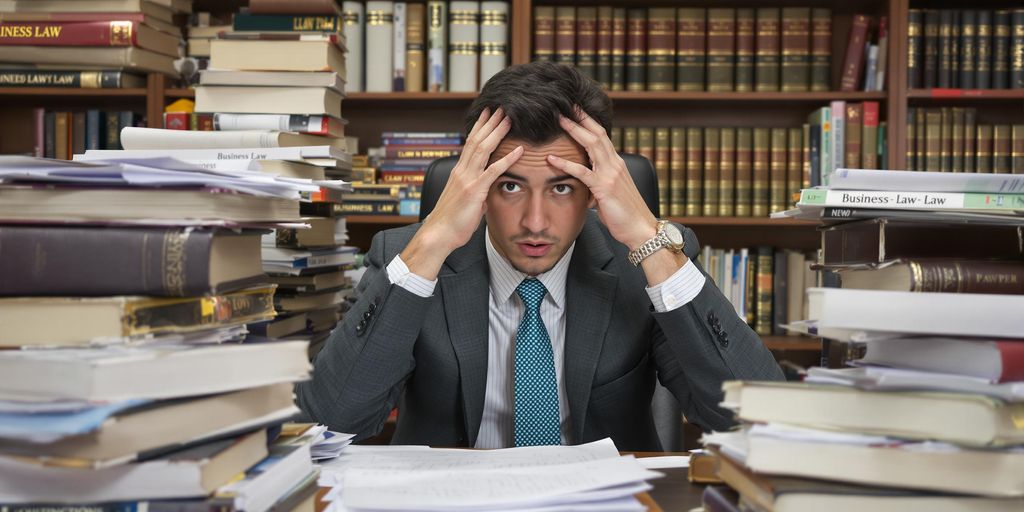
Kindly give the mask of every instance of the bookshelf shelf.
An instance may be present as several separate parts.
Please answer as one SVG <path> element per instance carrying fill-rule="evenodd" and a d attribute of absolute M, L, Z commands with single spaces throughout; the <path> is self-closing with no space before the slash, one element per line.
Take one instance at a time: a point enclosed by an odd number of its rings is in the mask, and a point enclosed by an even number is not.
<path fill-rule="evenodd" d="M 907 96 L 910 99 L 945 99 L 968 100 L 986 101 L 1009 100 L 1016 100 L 1020 101 L 1024 100 L 1024 89 L 913 89 L 908 91 Z"/>
<path fill-rule="evenodd" d="M 812 338 L 801 336 L 763 336 L 762 340 L 767 348 L 771 350 L 813 351 L 821 351 L 821 340 L 817 338 Z"/>
<path fill-rule="evenodd" d="M 194 98 L 195 94 L 194 89 L 185 89 L 177 88 L 175 89 L 167 89 L 165 92 L 165 96 L 168 98 Z"/>
<path fill-rule="evenodd" d="M 477 92 L 447 92 L 443 93 L 439 92 L 356 92 L 347 94 L 342 104 L 353 101 L 372 101 L 376 102 L 383 101 L 396 101 L 400 102 L 413 101 L 461 101 L 470 102 L 477 97 Z"/>
<path fill-rule="evenodd" d="M 817 103 L 831 101 L 883 101 L 887 99 L 886 92 L 851 92 L 829 91 L 827 92 L 610 92 L 609 96 L 615 101 L 703 101 L 726 102 L 742 101 L 767 102 L 798 102 Z"/>
<path fill-rule="evenodd" d="M 148 92 L 146 88 L 112 88 L 108 89 L 94 88 L 70 88 L 48 87 L 19 87 L 15 88 L 0 88 L 0 97 L 37 96 L 44 96 L 53 98 L 66 97 L 134 97 L 145 98 Z"/>

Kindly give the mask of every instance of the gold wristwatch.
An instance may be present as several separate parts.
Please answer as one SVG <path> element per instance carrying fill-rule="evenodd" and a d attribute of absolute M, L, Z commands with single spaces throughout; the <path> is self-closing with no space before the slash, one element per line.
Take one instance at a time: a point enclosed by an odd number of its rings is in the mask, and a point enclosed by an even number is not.
<path fill-rule="evenodd" d="M 649 256 L 660 249 L 664 248 L 677 253 L 682 252 L 685 246 L 683 234 L 675 225 L 668 221 L 664 220 L 658 220 L 657 231 L 655 236 L 641 245 L 635 251 L 630 251 L 627 257 L 628 261 L 635 266 L 639 266 L 642 261 Z"/>

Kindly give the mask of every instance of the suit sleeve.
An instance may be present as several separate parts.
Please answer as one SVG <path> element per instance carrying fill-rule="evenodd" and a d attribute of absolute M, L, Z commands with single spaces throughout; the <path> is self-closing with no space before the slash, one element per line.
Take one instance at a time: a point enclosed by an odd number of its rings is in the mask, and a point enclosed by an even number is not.
<path fill-rule="evenodd" d="M 425 319 L 429 298 L 419 296 L 400 286 L 391 284 L 385 266 L 385 234 L 381 232 L 374 236 L 370 250 L 367 254 L 367 270 L 354 292 L 355 302 L 315 359 L 312 380 L 298 384 L 296 391 L 299 406 L 311 419 L 329 426 L 332 430 L 355 434 L 357 441 L 378 434 L 401 395 L 405 382 L 415 367 L 413 346 Z"/>
<path fill-rule="evenodd" d="M 732 305 L 696 261 L 701 248 L 693 231 L 687 228 L 684 232 L 687 257 L 705 274 L 705 282 L 698 295 L 690 302 L 674 310 L 653 314 L 656 322 L 652 349 L 658 369 L 659 379 L 678 399 L 688 420 L 699 425 L 706 430 L 724 430 L 735 424 L 732 414 L 718 406 L 723 397 L 721 385 L 726 380 L 783 380 L 784 376 L 773 356 L 756 333 L 738 315 Z"/>

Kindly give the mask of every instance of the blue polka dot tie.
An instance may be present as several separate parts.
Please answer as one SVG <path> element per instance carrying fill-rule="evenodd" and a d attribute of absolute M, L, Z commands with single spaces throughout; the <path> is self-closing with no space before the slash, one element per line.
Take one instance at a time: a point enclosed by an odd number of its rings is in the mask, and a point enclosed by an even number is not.
<path fill-rule="evenodd" d="M 540 315 L 540 304 L 548 291 L 538 279 L 526 278 L 515 290 L 527 308 L 517 333 L 515 346 L 514 417 L 515 446 L 560 445 L 560 420 L 556 376 L 551 341 Z"/>

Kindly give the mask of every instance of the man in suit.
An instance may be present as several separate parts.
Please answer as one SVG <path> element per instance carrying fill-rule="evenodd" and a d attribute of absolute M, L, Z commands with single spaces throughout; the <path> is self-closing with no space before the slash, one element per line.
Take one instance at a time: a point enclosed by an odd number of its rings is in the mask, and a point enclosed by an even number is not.
<path fill-rule="evenodd" d="M 491 78 L 469 110 L 466 145 L 434 210 L 422 223 L 377 233 L 367 254 L 368 269 L 357 287 L 357 300 L 316 359 L 312 380 L 297 386 L 299 406 L 314 419 L 362 439 L 379 433 L 393 408 L 399 409 L 393 443 L 487 448 L 541 444 L 578 444 L 610 436 L 621 450 L 660 450 L 650 407 L 656 378 L 678 398 L 688 419 L 706 429 L 725 429 L 734 423 L 728 412 L 718 408 L 724 379 L 777 380 L 783 376 L 769 351 L 695 261 L 701 249 L 692 231 L 654 218 L 606 135 L 611 123 L 611 103 L 600 87 L 573 68 L 547 62 L 512 66 Z"/>

